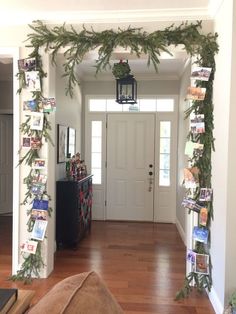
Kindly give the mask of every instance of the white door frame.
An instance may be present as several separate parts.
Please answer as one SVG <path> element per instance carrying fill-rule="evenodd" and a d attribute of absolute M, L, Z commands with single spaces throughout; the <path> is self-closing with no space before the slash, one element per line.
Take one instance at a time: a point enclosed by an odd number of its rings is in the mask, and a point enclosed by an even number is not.
<path fill-rule="evenodd" d="M 18 72 L 18 66 L 17 62 L 19 58 L 19 47 L 0 47 L 0 57 L 4 58 L 5 57 L 9 58 L 13 58 L 13 207 L 12 211 L 13 215 L 12 238 L 12 274 L 16 274 L 18 269 L 19 261 L 19 216 L 20 202 L 19 189 L 20 185 L 19 178 L 20 180 L 19 171 L 19 167 L 17 167 L 19 161 L 19 157 L 18 153 L 20 145 L 19 138 L 20 140 L 20 134 L 19 130 L 20 120 L 19 95 L 16 93 L 19 87 L 19 83 L 16 75 Z M 6 113 L 6 110 L 2 110 L 1 113 Z M 7 113 L 12 113 L 11 111 Z"/>
<path fill-rule="evenodd" d="M 163 95 L 159 95 L 148 95 L 148 97 L 141 95 L 140 98 L 174 98 L 174 111 L 165 112 L 160 111 L 156 112 L 143 111 L 142 113 L 154 113 L 156 117 L 156 127 L 161 120 L 165 121 L 171 121 L 171 153 L 172 157 L 170 163 L 171 161 L 171 167 L 175 172 L 175 177 L 172 172 L 171 179 L 171 185 L 168 187 L 159 187 L 159 175 L 156 170 L 159 169 L 159 165 L 155 170 L 156 171 L 155 180 L 155 187 L 156 193 L 154 193 L 154 222 L 167 222 L 176 223 L 176 187 L 177 165 L 177 156 L 175 155 L 177 146 L 178 128 L 178 95 L 174 94 Z M 112 113 L 115 114 L 113 111 L 109 112 L 105 111 L 94 111 L 90 113 L 88 107 L 89 99 L 104 99 L 113 98 L 113 96 L 107 95 L 91 95 L 89 94 L 85 96 L 85 142 L 87 137 L 90 134 L 88 124 L 91 119 L 96 120 L 96 116 L 98 117 L 105 116 Z M 174 192 L 174 197 L 170 199 L 170 201 L 161 205 L 165 206 L 172 206 L 171 214 L 170 215 L 170 219 L 167 220 L 157 215 L 157 202 L 158 196 L 160 192 L 164 192 L 171 189 L 172 194 Z M 88 163 L 89 171 L 90 157 L 91 153 L 85 143 L 85 157 Z M 159 150 L 159 133 L 156 129 L 155 138 L 155 142 L 158 147 L 155 148 Z M 158 165 L 159 163 L 159 154 L 155 153 L 155 164 Z M 97 218 L 104 220 L 106 217 L 106 207 L 103 211 L 102 217 Z M 104 200 L 105 198 L 105 191 L 104 193 Z M 105 160 L 103 160 L 104 164 L 105 164 Z M 103 170 L 105 170 L 105 166 L 104 166 Z"/>

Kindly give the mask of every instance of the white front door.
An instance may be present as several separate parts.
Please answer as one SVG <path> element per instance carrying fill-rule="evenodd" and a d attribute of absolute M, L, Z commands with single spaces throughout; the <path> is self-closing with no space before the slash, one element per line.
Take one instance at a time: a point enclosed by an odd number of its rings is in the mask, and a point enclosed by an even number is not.
<path fill-rule="evenodd" d="M 154 217 L 154 185 L 154 146 L 155 114 L 138 114 L 132 113 L 126 114 L 122 114 L 108 114 L 107 135 L 107 196 L 106 219 L 119 220 L 153 221 Z"/>
<path fill-rule="evenodd" d="M 0 214 L 7 213 L 11 213 L 12 211 L 13 184 L 13 115 L 3 114 L 0 117 Z"/>

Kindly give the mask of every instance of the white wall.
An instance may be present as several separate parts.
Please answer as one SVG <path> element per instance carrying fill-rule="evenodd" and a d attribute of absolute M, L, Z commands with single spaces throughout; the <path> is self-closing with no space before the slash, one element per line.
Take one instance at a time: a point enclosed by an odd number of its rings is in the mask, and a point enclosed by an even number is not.
<path fill-rule="evenodd" d="M 179 93 L 179 80 L 153 80 L 151 81 L 138 81 L 137 84 L 138 95 L 175 95 Z M 82 85 L 83 96 L 86 95 L 112 95 L 116 96 L 116 83 L 115 79 L 111 81 L 93 81 L 83 82 Z"/>
<path fill-rule="evenodd" d="M 62 67 L 63 63 L 63 57 L 59 55 L 57 59 L 56 74 L 56 119 L 55 123 L 64 125 L 68 127 L 76 128 L 76 151 L 81 153 L 81 111 L 82 105 L 80 87 L 76 86 L 74 89 L 74 93 L 73 98 L 65 94 L 65 90 L 67 85 L 67 79 L 62 76 L 64 72 Z M 60 179 L 65 177 L 65 163 L 56 164 L 56 180 Z M 55 147 L 55 153 L 56 151 L 56 146 Z"/>
<path fill-rule="evenodd" d="M 181 206 L 182 201 L 186 191 L 183 185 L 183 170 L 187 165 L 187 156 L 184 155 L 185 146 L 187 139 L 187 135 L 189 131 L 189 120 L 185 118 L 185 111 L 188 107 L 188 103 L 185 99 L 188 86 L 190 86 L 191 63 L 190 61 L 188 65 L 185 69 L 180 81 L 179 98 L 179 117 L 178 126 L 179 124 L 178 131 L 178 164 L 177 171 L 178 175 L 177 180 L 177 196 L 176 213 L 177 225 L 181 232 L 183 237 L 185 237 L 186 230 L 185 225 L 185 218 L 187 214 L 187 210 Z"/>
<path fill-rule="evenodd" d="M 232 52 L 232 38 L 233 0 L 224 0 L 215 18 L 215 31 L 219 33 L 218 44 L 219 42 L 219 52 L 216 58 L 216 72 L 214 84 L 214 122 L 215 128 L 214 132 L 215 142 L 215 152 L 212 156 L 212 183 L 214 195 L 214 219 L 212 223 L 211 234 L 211 252 L 213 267 L 213 288 L 211 296 L 213 302 L 217 305 L 216 312 L 218 313 L 222 312 L 223 306 L 226 301 L 224 296 L 228 295 L 229 291 L 236 287 L 235 264 L 235 256 L 236 238 L 234 224 L 235 226 L 235 185 L 233 186 L 235 179 L 235 156 L 236 152 L 235 145 L 235 116 L 231 116 L 235 111 L 235 102 L 230 80 L 233 78 L 235 83 L 235 74 L 233 71 L 231 62 L 233 57 Z"/>
<path fill-rule="evenodd" d="M 236 5 L 234 0 L 232 12 L 233 16 L 232 39 L 232 48 L 231 71 L 230 100 L 229 115 L 229 131 L 228 154 L 228 175 L 227 206 L 226 233 L 226 263 L 225 280 L 226 278 L 225 292 L 226 300 L 228 300 L 228 296 L 234 291 L 236 290 L 236 279 L 235 272 L 236 250 L 236 234 L 235 230 L 236 214 L 236 201 L 235 184 L 236 162 L 236 142 L 235 138 L 236 132 L 235 122 L 236 112 L 235 85 L 236 87 L 236 62 L 235 58 L 236 44 Z"/>

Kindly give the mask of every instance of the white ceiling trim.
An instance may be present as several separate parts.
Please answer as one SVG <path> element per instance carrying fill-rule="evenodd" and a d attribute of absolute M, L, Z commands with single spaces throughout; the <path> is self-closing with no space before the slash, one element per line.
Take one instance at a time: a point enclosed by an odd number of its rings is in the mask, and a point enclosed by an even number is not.
<path fill-rule="evenodd" d="M 155 74 L 143 73 L 141 74 L 137 74 L 135 75 L 135 79 L 138 81 L 163 81 L 178 80 L 181 78 L 177 75 L 163 75 Z M 83 74 L 78 76 L 79 81 L 89 81 L 87 82 L 96 81 L 109 81 L 113 80 L 115 83 L 115 78 L 108 74 L 100 74 L 96 76 L 94 75 L 89 75 L 87 74 L 83 75 Z"/>
<path fill-rule="evenodd" d="M 100 23 L 141 22 L 168 21 L 196 20 L 205 19 L 210 19 L 212 18 L 207 7 L 200 7 L 198 8 L 170 9 L 148 10 L 131 10 L 87 11 L 55 11 L 51 12 L 47 11 L 29 11 L 24 10 L 20 11 L 11 11 L 1 10 L 0 17 L 0 25 L 15 25 L 32 23 L 35 20 L 40 20 L 50 24 L 67 22 L 68 23 L 78 24 L 83 23 Z"/>

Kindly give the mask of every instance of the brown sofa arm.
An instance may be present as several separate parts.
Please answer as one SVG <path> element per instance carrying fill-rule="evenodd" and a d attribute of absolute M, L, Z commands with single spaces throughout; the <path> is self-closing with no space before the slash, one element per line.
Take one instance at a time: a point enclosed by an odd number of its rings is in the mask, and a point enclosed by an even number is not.
<path fill-rule="evenodd" d="M 57 314 L 94 314 L 92 313 L 101 314 L 120 314 L 124 313 L 120 306 L 97 273 L 93 271 L 72 276 L 65 279 L 56 284 L 43 298 L 26 313 L 31 314 L 40 314 L 44 313 Z"/>

